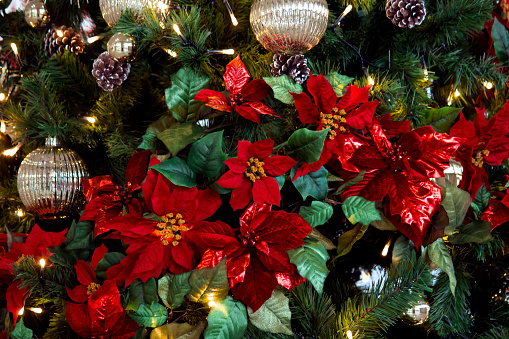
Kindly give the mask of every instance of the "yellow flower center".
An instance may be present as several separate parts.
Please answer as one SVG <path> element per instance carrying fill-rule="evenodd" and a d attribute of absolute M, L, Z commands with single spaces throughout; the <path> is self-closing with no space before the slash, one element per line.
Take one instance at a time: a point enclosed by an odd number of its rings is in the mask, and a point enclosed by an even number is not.
<path fill-rule="evenodd" d="M 264 162 L 262 162 L 257 158 L 255 158 L 251 157 L 247 162 L 247 168 L 245 172 L 246 176 L 253 182 L 256 180 L 267 176 L 265 173 L 263 168 Z"/>
<path fill-rule="evenodd" d="M 93 293 L 98 290 L 101 285 L 93 282 L 87 287 L 87 296 L 89 296 Z"/>
<path fill-rule="evenodd" d="M 170 243 L 174 246 L 177 246 L 182 238 L 181 232 L 186 232 L 190 230 L 185 225 L 186 221 L 182 217 L 181 213 L 172 214 L 174 213 L 170 213 L 162 217 L 163 221 L 157 224 L 159 230 L 157 231 L 161 238 L 163 245 L 169 245 Z"/>
<path fill-rule="evenodd" d="M 323 124 L 322 130 L 329 128 L 329 132 L 328 135 L 329 139 L 333 140 L 337 134 L 336 130 L 337 128 L 340 132 L 344 132 L 347 130 L 343 126 L 339 126 L 339 123 L 346 123 L 346 119 L 343 117 L 348 113 L 342 109 L 340 110 L 336 107 L 334 107 L 331 112 L 327 114 L 320 112 L 320 123 Z"/>
<path fill-rule="evenodd" d="M 484 163 L 483 158 L 484 156 L 488 156 L 490 153 L 490 151 L 488 150 L 476 150 L 478 151 L 474 151 L 473 156 L 471 159 L 472 162 L 475 166 L 482 167 Z"/>

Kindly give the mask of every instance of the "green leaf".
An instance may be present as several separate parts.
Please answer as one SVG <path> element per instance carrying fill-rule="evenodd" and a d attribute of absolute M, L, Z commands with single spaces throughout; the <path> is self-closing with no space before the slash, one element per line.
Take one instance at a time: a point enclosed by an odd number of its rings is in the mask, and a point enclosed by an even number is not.
<path fill-rule="evenodd" d="M 33 331 L 25 326 L 22 317 L 17 323 L 15 328 L 10 334 L 10 338 L 15 339 L 32 339 L 33 335 Z"/>
<path fill-rule="evenodd" d="M 396 265 L 401 261 L 408 261 L 411 257 L 413 251 L 415 247 L 411 240 L 404 236 L 405 235 L 400 235 L 395 241 L 392 253 L 392 263 Z"/>
<path fill-rule="evenodd" d="M 456 233 L 448 237 L 448 241 L 453 244 L 459 245 L 469 243 L 483 243 L 491 240 L 493 237 L 491 233 L 492 229 L 490 222 L 482 220 L 476 220 L 468 224 L 461 226 L 458 233 Z"/>
<path fill-rule="evenodd" d="M 208 325 L 204 333 L 204 339 L 240 339 L 242 338 L 247 327 L 247 314 L 245 306 L 240 302 L 234 300 L 231 296 L 227 296 L 227 299 L 216 301 L 216 307 L 213 307 L 207 318 Z"/>
<path fill-rule="evenodd" d="M 494 43 L 494 47 L 496 55 L 499 60 L 500 64 L 505 65 L 509 62 L 509 35 L 504 25 L 496 18 L 495 19 L 492 28 L 491 32 L 491 36 Z"/>
<path fill-rule="evenodd" d="M 171 76 L 172 83 L 170 88 L 165 89 L 165 93 L 166 103 L 174 118 L 180 122 L 184 122 L 194 119 L 194 115 L 198 110 L 202 104 L 202 102 L 193 100 L 196 95 L 199 91 L 209 86 L 209 78 L 202 73 L 199 73 L 190 68 L 181 68 L 179 71 Z"/>
<path fill-rule="evenodd" d="M 322 294 L 324 282 L 329 272 L 326 264 L 329 256 L 323 244 L 314 238 L 306 237 L 304 245 L 295 249 L 287 251 L 290 259 L 290 262 L 296 265 L 300 275 L 310 281 L 318 293 Z"/>
<path fill-rule="evenodd" d="M 340 75 L 338 72 L 334 72 L 324 76 L 327 80 L 332 86 L 337 96 L 343 96 L 346 91 L 346 88 L 348 84 L 354 80 L 355 79 L 344 75 Z"/>
<path fill-rule="evenodd" d="M 321 234 L 317 229 L 318 228 L 313 228 L 311 233 L 307 236 L 309 237 L 317 240 L 328 250 L 332 250 L 336 249 L 336 247 L 332 241 L 328 238 Z"/>
<path fill-rule="evenodd" d="M 289 335 L 293 335 L 291 328 L 291 312 L 289 306 L 289 300 L 282 292 L 275 288 L 270 298 L 254 313 L 251 308 L 247 308 L 250 322 L 259 329 L 266 332 L 287 334 Z"/>
<path fill-rule="evenodd" d="M 489 201 L 491 197 L 491 192 L 485 187 L 484 182 L 483 184 L 476 194 L 476 195 L 473 201 L 470 206 L 471 206 L 477 218 L 481 217 L 480 216 L 489 205 Z"/>
<path fill-rule="evenodd" d="M 221 186 L 216 183 L 213 183 L 210 187 L 220 194 L 227 194 L 232 192 L 233 190 L 234 189 L 225 188 Z"/>
<path fill-rule="evenodd" d="M 311 172 L 292 181 L 294 185 L 301 195 L 304 201 L 308 196 L 310 196 L 318 200 L 324 200 L 327 196 L 328 187 L 327 178 L 327 170 L 322 166 L 319 170 L 315 172 Z M 294 166 L 291 171 L 291 178 L 295 177 L 296 170 L 298 169 Z"/>
<path fill-rule="evenodd" d="M 441 204 L 444 208 L 447 213 L 449 219 L 449 223 L 446 227 L 444 233 L 445 235 L 449 235 L 453 233 L 457 227 L 461 225 L 470 206 L 471 202 L 471 197 L 469 193 L 457 187 L 449 181 L 445 179 L 445 195 L 442 200 Z"/>
<path fill-rule="evenodd" d="M 291 151 L 301 160 L 307 163 L 312 163 L 316 161 L 320 158 L 321 153 L 324 146 L 325 139 L 328 133 L 328 129 L 323 130 L 319 131 L 313 131 L 303 128 L 296 131 L 289 137 L 288 141 L 288 145 Z"/>
<path fill-rule="evenodd" d="M 155 278 L 151 278 L 144 283 L 139 279 L 134 280 L 129 287 L 128 297 L 129 301 L 125 309 L 128 310 L 137 311 L 141 304 L 149 305 L 153 302 L 157 302 L 158 301 L 156 281 Z"/>
<path fill-rule="evenodd" d="M 74 265 L 76 264 L 76 258 L 71 254 L 67 252 L 60 247 L 56 245 L 54 249 L 48 248 L 49 253 L 50 252 L 54 254 L 49 257 L 49 260 L 52 262 L 71 269 L 74 269 Z"/>
<path fill-rule="evenodd" d="M 352 250 L 353 244 L 363 236 L 365 232 L 368 228 L 368 226 L 359 223 L 352 229 L 344 233 L 338 238 L 337 252 L 338 255 L 334 259 L 343 256 L 347 254 Z"/>
<path fill-rule="evenodd" d="M 194 173 L 201 173 L 208 177 L 216 177 L 219 173 L 223 165 L 223 163 L 227 158 L 227 154 L 222 151 L 223 139 L 223 131 L 219 131 L 208 135 L 193 143 L 190 150 L 187 163 Z"/>
<path fill-rule="evenodd" d="M 137 313 L 129 313 L 129 316 L 137 322 L 140 326 L 151 327 L 156 327 L 160 326 L 165 323 L 168 316 L 168 312 L 165 307 L 156 302 L 152 302 L 149 306 L 141 304 L 136 312 Z"/>
<path fill-rule="evenodd" d="M 455 121 L 462 109 L 463 108 L 449 107 L 444 107 L 439 109 L 432 108 L 426 109 L 424 117 L 423 117 L 421 122 L 422 126 L 429 125 L 437 132 L 442 133 L 448 133 L 451 127 L 455 122 Z"/>
<path fill-rule="evenodd" d="M 185 296 L 191 289 L 189 282 L 189 277 L 193 271 L 189 271 L 182 274 L 176 275 L 168 274 L 164 276 L 158 280 L 158 294 L 165 306 L 172 308 L 176 308 L 180 306 L 184 301 Z"/>
<path fill-rule="evenodd" d="M 294 104 L 295 102 L 292 96 L 289 92 L 296 93 L 302 93 L 303 89 L 301 85 L 297 83 L 288 75 L 284 74 L 284 75 L 277 77 L 263 77 L 263 79 L 272 89 L 274 93 L 274 97 L 282 102 L 286 104 Z"/>
<path fill-rule="evenodd" d="M 204 330 L 208 323 L 204 320 L 194 325 L 191 325 L 187 323 L 179 323 L 175 322 L 164 325 L 154 329 L 151 332 L 150 339 L 198 339 L 202 338 L 201 334 Z"/>
<path fill-rule="evenodd" d="M 176 185 L 188 187 L 192 187 L 196 186 L 196 175 L 190 167 L 182 159 L 175 157 L 153 166 L 151 168 L 159 172 Z"/>
<path fill-rule="evenodd" d="M 180 151 L 190 144 L 197 140 L 202 136 L 203 132 L 203 128 L 198 125 L 191 122 L 187 122 L 182 124 L 172 126 L 157 134 L 157 137 L 163 142 L 170 152 L 173 157 Z"/>
<path fill-rule="evenodd" d="M 345 183 L 340 186 L 337 191 L 332 194 L 337 195 L 338 195 L 344 192 L 347 188 L 357 184 L 361 182 L 363 180 L 366 170 L 362 170 L 357 176 Z"/>
<path fill-rule="evenodd" d="M 280 191 L 283 187 L 286 180 L 286 178 L 284 174 L 276 177 L 273 178 L 277 181 L 279 188 Z"/>
<path fill-rule="evenodd" d="M 136 148 L 139 149 L 146 150 L 151 149 L 157 149 L 157 136 L 156 134 L 148 133 L 144 135 L 143 134 L 141 144 Z"/>
<path fill-rule="evenodd" d="M 102 259 L 99 262 L 96 267 L 95 272 L 97 277 L 104 279 L 106 279 L 106 273 L 107 269 L 114 265 L 116 265 L 120 263 L 120 262 L 125 256 L 124 254 L 117 252 L 113 252 L 109 253 L 106 253 Z"/>
<path fill-rule="evenodd" d="M 314 227 L 325 224 L 331 217 L 333 213 L 333 208 L 328 204 L 324 202 L 318 201 L 313 201 L 310 206 L 302 206 L 299 210 L 299 215 L 309 223 L 311 227 Z"/>
<path fill-rule="evenodd" d="M 379 213 L 375 207 L 375 203 L 365 199 L 359 196 L 351 196 L 344 200 L 342 205 L 342 209 L 345 215 L 352 224 L 360 223 L 367 226 L 373 221 L 378 220 L 382 220 Z"/>
<path fill-rule="evenodd" d="M 226 264 L 226 259 L 222 259 L 214 268 L 206 268 L 197 270 L 193 270 L 189 278 L 189 283 L 191 288 L 187 295 L 189 301 L 207 303 L 211 300 L 215 300 L 215 301 L 223 299 L 227 296 L 229 289 L 229 285 L 227 277 Z"/>
<path fill-rule="evenodd" d="M 90 221 L 81 221 L 77 223 L 73 221 L 65 240 L 61 247 L 68 251 L 74 251 L 78 258 L 79 259 L 86 260 L 90 252 L 95 249 L 94 240 L 94 223 Z"/>
<path fill-rule="evenodd" d="M 454 267 L 450 253 L 442 238 L 439 239 L 427 246 L 427 252 L 431 260 L 444 272 L 449 275 L 450 288 L 453 295 L 455 295 L 455 290 L 457 283 Z"/>

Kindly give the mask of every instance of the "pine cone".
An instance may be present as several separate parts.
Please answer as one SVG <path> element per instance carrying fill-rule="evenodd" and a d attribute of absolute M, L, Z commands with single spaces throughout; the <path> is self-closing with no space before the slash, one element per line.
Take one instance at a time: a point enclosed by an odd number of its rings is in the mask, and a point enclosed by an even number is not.
<path fill-rule="evenodd" d="M 67 28 L 65 25 L 60 27 L 54 27 L 48 30 L 44 40 L 44 49 L 47 55 L 50 56 L 56 53 L 62 53 L 66 50 L 68 50 L 76 55 L 83 53 L 85 46 L 79 34 L 75 32 L 73 28 Z"/>
<path fill-rule="evenodd" d="M 421 0 L 388 0 L 386 6 L 386 15 L 392 22 L 395 25 L 402 28 L 412 28 L 416 25 L 420 25 L 424 19 L 426 15 L 426 10 L 424 2 Z"/>
<path fill-rule="evenodd" d="M 109 56 L 108 52 L 103 52 L 94 62 L 93 67 L 92 74 L 97 80 L 98 85 L 105 91 L 111 91 L 115 88 L 121 85 L 127 78 L 129 74 L 131 65 L 128 63 L 124 63 L 118 62 L 114 60 Z"/>
<path fill-rule="evenodd" d="M 303 84 L 307 79 L 310 73 L 310 71 L 307 65 L 307 60 L 303 54 L 292 55 L 280 54 L 275 54 L 273 58 L 273 62 L 271 65 L 271 72 L 274 77 L 277 77 L 286 74 L 290 76 L 295 81 L 300 84 Z"/>

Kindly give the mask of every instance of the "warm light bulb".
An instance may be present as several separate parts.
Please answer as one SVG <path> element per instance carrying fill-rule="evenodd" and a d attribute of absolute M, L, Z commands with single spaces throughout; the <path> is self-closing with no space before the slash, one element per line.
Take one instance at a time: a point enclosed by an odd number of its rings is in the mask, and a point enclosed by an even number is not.
<path fill-rule="evenodd" d="M 368 84 L 372 86 L 376 83 L 375 82 L 374 79 L 370 76 L 368 76 Z"/>
<path fill-rule="evenodd" d="M 348 5 L 342 13 L 338 18 L 333 25 L 333 28 L 335 28 L 340 22 L 352 9 L 352 5 Z"/>
<path fill-rule="evenodd" d="M 46 263 L 45 259 L 43 258 L 42 257 L 39 261 L 39 266 L 40 264 L 41 268 L 44 268 Z"/>
<path fill-rule="evenodd" d="M 11 43 L 11 48 L 16 56 L 18 56 L 18 51 L 17 47 L 15 43 Z"/>
<path fill-rule="evenodd" d="M 13 156 L 17 153 L 21 146 L 22 145 L 18 145 L 10 149 L 8 149 L 3 152 L 3 155 L 8 156 Z"/>
<path fill-rule="evenodd" d="M 94 124 L 96 121 L 97 120 L 93 117 L 87 117 L 89 116 L 83 118 L 89 122 L 89 123 Z"/>
<path fill-rule="evenodd" d="M 1 133 L 5 133 L 6 131 L 6 125 L 4 121 L 1 121 L 0 124 L 0 131 Z"/>
<path fill-rule="evenodd" d="M 231 16 L 231 19 L 233 26 L 237 26 L 238 25 L 238 21 L 237 20 L 233 13 L 229 16 Z"/>
<path fill-rule="evenodd" d="M 16 212 L 16 215 L 19 217 L 23 217 L 24 215 L 24 213 L 22 209 L 18 209 Z"/>
<path fill-rule="evenodd" d="M 31 308 L 30 310 L 35 313 L 41 314 L 42 313 L 42 309 L 40 308 Z"/>
<path fill-rule="evenodd" d="M 56 32 L 58 36 L 59 37 L 63 37 L 64 35 L 62 30 L 57 30 Z"/>
<path fill-rule="evenodd" d="M 487 89 L 492 89 L 493 87 L 493 83 L 485 81 L 483 84 Z"/>
<path fill-rule="evenodd" d="M 224 52 L 222 53 L 229 55 L 233 55 L 235 53 L 234 49 L 226 49 L 222 51 Z"/>
<path fill-rule="evenodd" d="M 6 99 L 6 95 L 4 93 L 0 93 L 0 101 L 4 101 Z"/>
<path fill-rule="evenodd" d="M 223 0 L 224 3 L 230 16 L 233 26 L 237 26 L 238 24 L 238 22 L 228 1 L 229 0 Z"/>
<path fill-rule="evenodd" d="M 383 257 L 387 256 L 389 248 L 389 244 L 386 244 L 383 249 L 382 254 L 382 256 L 385 256 Z"/>
<path fill-rule="evenodd" d="M 174 50 L 170 49 L 167 49 L 165 50 L 167 54 L 168 54 L 174 58 L 178 57 L 177 56 L 177 54 Z"/>
<path fill-rule="evenodd" d="M 221 50 L 209 50 L 208 53 L 213 54 L 220 54 L 233 55 L 235 53 L 234 49 L 225 49 Z"/>
<path fill-rule="evenodd" d="M 23 307 L 19 310 L 18 315 L 23 315 L 24 311 L 24 307 Z"/>
<path fill-rule="evenodd" d="M 212 300 L 208 302 L 208 306 L 210 307 L 214 307 L 216 304 L 216 302 Z"/>
<path fill-rule="evenodd" d="M 173 24 L 173 28 L 176 33 L 181 37 L 183 37 L 183 36 L 178 25 L 177 24 Z"/>
<path fill-rule="evenodd" d="M 91 44 L 101 39 L 103 37 L 99 36 L 95 36 L 91 37 L 88 37 L 87 40 L 88 44 Z"/>
<path fill-rule="evenodd" d="M 165 4 L 163 1 L 159 1 L 157 4 L 158 9 L 162 10 L 160 11 L 165 11 L 169 9 L 169 5 Z"/>
<path fill-rule="evenodd" d="M 353 339 L 353 335 L 351 330 L 348 330 L 346 333 L 347 338 L 349 339 Z"/>
<path fill-rule="evenodd" d="M 429 70 L 425 69 L 423 70 L 424 76 L 424 80 L 427 81 L 429 80 L 428 71 Z"/>
<path fill-rule="evenodd" d="M 456 89 L 454 93 L 455 98 L 456 97 L 459 97 L 460 96 L 460 92 Z"/>
<path fill-rule="evenodd" d="M 343 16 L 347 15 L 352 9 L 353 7 L 351 4 L 347 6 L 343 12 Z"/>

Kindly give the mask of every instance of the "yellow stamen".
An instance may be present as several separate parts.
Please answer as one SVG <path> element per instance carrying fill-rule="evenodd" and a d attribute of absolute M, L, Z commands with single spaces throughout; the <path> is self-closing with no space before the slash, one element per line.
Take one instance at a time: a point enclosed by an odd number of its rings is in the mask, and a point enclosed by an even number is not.
<path fill-rule="evenodd" d="M 261 161 L 257 158 L 253 158 L 253 157 L 248 160 L 247 165 L 248 165 L 245 173 L 247 178 L 251 181 L 253 182 L 267 176 L 263 168 L 264 162 Z"/>
<path fill-rule="evenodd" d="M 87 286 L 87 296 L 89 296 L 96 291 L 97 291 L 100 286 L 101 285 L 93 282 L 91 284 Z"/>

